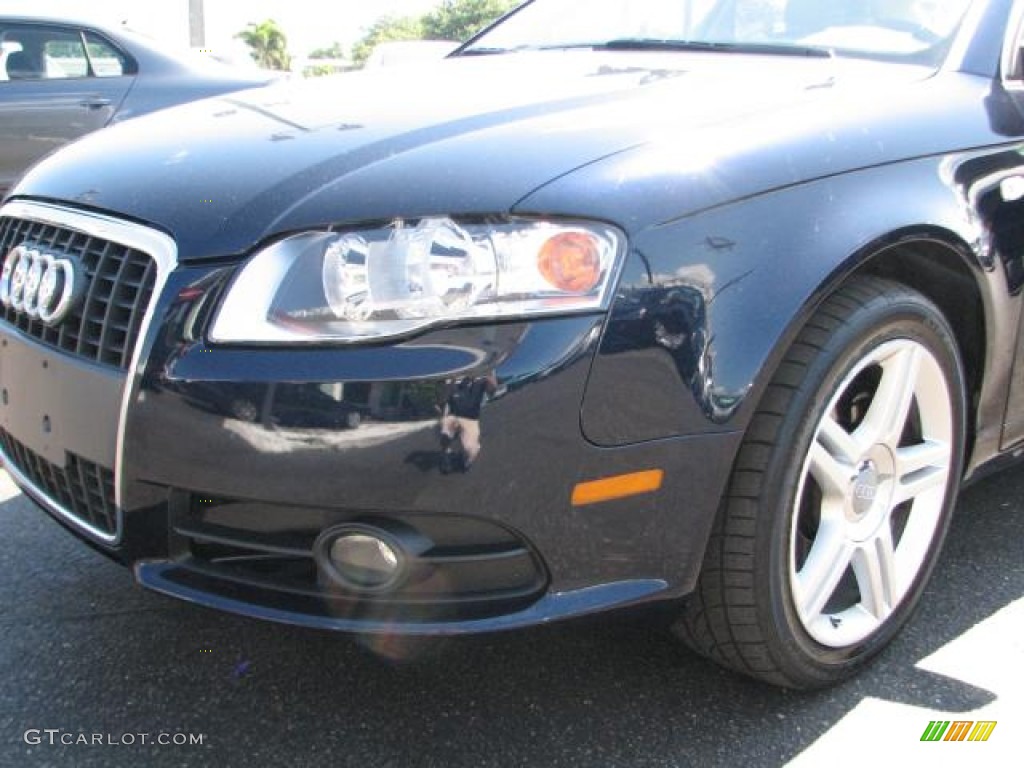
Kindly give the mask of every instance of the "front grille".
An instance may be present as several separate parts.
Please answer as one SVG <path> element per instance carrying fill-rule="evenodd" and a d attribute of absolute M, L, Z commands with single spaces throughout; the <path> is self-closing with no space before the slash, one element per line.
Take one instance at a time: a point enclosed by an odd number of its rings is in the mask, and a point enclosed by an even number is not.
<path fill-rule="evenodd" d="M 144 252 L 71 229 L 29 220 L 6 217 L 0 219 L 0 258 L 4 258 L 15 247 L 21 245 L 75 258 L 83 265 L 90 283 L 84 301 L 54 328 L 13 309 L 0 306 L 0 316 L 8 323 L 47 346 L 67 352 L 84 359 L 128 370 L 143 319 L 154 289 L 157 273 L 156 262 Z"/>
<path fill-rule="evenodd" d="M 114 491 L 114 474 L 112 470 L 86 460 L 67 451 L 65 466 L 59 467 L 30 450 L 4 430 L 0 428 L 0 443 L 9 462 L 15 466 L 20 473 L 51 500 L 94 529 L 111 536 L 116 533 L 117 521 Z"/>

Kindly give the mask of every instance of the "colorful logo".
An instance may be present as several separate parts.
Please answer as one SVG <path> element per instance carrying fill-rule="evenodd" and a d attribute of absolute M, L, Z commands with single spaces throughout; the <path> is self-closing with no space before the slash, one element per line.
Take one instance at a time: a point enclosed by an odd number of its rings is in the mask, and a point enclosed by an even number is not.
<path fill-rule="evenodd" d="M 920 741 L 988 741 L 997 724 L 997 721 L 931 721 L 921 737 Z"/>

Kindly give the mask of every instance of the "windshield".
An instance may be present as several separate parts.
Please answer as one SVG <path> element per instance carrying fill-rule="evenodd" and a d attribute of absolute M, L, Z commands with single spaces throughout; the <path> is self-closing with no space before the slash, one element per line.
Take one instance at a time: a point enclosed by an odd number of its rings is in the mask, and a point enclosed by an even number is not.
<path fill-rule="evenodd" d="M 460 54 L 501 53 L 520 50 L 577 47 L 623 49 L 663 49 L 807 53 L 815 51 L 847 55 L 939 63 L 972 0 L 534 0 L 463 49 Z"/>

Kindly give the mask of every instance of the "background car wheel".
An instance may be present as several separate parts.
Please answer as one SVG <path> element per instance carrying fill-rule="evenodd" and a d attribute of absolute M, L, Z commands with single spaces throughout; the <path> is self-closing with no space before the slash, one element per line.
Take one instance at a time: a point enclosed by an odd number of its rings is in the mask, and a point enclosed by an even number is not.
<path fill-rule="evenodd" d="M 885 646 L 908 619 L 935 564 L 959 486 L 963 452 L 965 386 L 953 333 L 937 308 L 923 296 L 899 284 L 877 279 L 856 279 L 827 300 L 797 337 L 766 391 L 745 436 L 709 542 L 697 588 L 687 602 L 675 631 L 693 648 L 725 666 L 782 686 L 808 688 L 830 684 L 850 675 Z"/>
<path fill-rule="evenodd" d="M 235 399 L 230 402 L 229 409 L 230 415 L 236 419 L 246 422 L 256 422 L 259 418 L 259 410 L 255 403 L 249 400 L 243 399 Z"/>

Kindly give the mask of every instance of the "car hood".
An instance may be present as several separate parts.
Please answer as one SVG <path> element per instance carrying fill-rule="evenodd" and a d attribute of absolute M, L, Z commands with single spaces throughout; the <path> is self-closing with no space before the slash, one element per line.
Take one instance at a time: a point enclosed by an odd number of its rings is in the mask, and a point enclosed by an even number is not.
<path fill-rule="evenodd" d="M 411 70 L 368 72 L 268 88 L 203 101 L 126 122 L 73 144 L 32 169 L 11 195 L 63 200 L 133 218 L 167 230 L 177 241 L 183 261 L 239 254 L 278 234 L 323 225 L 429 215 L 483 215 L 530 209 L 530 195 L 577 170 L 632 153 L 657 164 L 658 147 L 690 147 L 688 136 L 723 136 L 714 153 L 758 149 L 768 157 L 782 130 L 805 134 L 823 112 L 837 131 L 839 104 L 851 112 L 849 93 L 879 103 L 879 65 L 804 58 L 570 51 L 452 59 Z M 738 197 L 793 180 L 755 172 L 736 188 L 716 191 L 719 197 Z M 931 74 L 921 69 L 886 66 L 884 89 L 898 92 Z M 668 215 L 681 215 L 714 202 L 703 192 L 679 203 Z M 823 161 L 800 172 L 807 177 L 838 170 Z M 874 157 L 847 159 L 847 165 L 880 161 Z M 544 207 L 571 210 L 571 204 L 548 201 Z M 601 190 L 606 204 L 614 189 Z M 628 226 L 656 223 L 636 220 Z"/>

